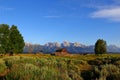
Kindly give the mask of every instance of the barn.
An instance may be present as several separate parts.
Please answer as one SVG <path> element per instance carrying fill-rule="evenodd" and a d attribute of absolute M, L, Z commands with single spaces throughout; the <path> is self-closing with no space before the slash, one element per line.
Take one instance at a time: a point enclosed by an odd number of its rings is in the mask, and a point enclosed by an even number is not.
<path fill-rule="evenodd" d="M 69 53 L 66 48 L 60 48 L 59 50 L 58 48 L 54 54 L 56 56 L 60 56 L 69 55 Z"/>

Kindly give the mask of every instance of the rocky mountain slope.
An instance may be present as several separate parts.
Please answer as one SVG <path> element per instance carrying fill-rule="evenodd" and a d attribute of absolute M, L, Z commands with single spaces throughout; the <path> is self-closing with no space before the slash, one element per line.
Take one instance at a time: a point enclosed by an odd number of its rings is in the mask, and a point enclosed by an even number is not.
<path fill-rule="evenodd" d="M 38 52 L 51 53 L 55 52 L 57 49 L 61 48 L 65 48 L 69 51 L 67 52 L 74 53 L 93 53 L 94 51 L 94 45 L 91 45 L 87 46 L 78 42 L 73 43 L 66 41 L 62 42 L 64 43 L 53 42 L 49 42 L 44 45 L 36 44 L 26 43 L 24 48 L 24 52 L 27 53 L 37 53 Z M 110 52 L 120 52 L 120 47 L 118 47 L 115 45 L 111 45 L 107 46 L 107 51 Z"/>

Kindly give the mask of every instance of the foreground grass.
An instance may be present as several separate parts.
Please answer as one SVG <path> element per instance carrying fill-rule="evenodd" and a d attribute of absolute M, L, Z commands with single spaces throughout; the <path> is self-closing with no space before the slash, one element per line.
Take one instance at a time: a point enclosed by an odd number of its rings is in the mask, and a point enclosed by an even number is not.
<path fill-rule="evenodd" d="M 3 56 L 1 56 L 0 61 L 0 80 L 91 80 L 95 79 L 102 80 L 118 80 L 120 79 L 119 74 L 120 76 L 120 54 L 111 54 L 97 55 L 97 56 L 93 54 L 83 55 L 73 54 L 75 55 L 61 56 L 52 56 L 48 54 L 17 54 L 13 56 L 7 56 L 9 55 Z"/>

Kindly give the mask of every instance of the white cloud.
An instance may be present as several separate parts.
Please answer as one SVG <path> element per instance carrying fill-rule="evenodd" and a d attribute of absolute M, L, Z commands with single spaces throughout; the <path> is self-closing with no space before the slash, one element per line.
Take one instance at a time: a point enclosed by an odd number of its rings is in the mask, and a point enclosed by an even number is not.
<path fill-rule="evenodd" d="M 103 19 L 101 18 L 112 21 L 120 22 L 120 0 L 111 0 L 107 1 L 103 0 L 102 1 L 100 0 L 101 3 L 97 4 L 99 3 L 96 3 L 88 6 L 91 8 L 96 9 L 96 11 L 92 11 L 94 12 L 90 13 L 90 17 L 95 18 L 99 18 Z"/>
<path fill-rule="evenodd" d="M 15 9 L 14 8 L 2 7 L 0 7 L 1 12 L 2 11 L 7 11 Z"/>
<path fill-rule="evenodd" d="M 94 18 L 103 18 L 114 21 L 120 21 L 120 7 L 114 7 L 110 8 L 102 9 L 96 11 L 91 14 L 91 17 Z"/>

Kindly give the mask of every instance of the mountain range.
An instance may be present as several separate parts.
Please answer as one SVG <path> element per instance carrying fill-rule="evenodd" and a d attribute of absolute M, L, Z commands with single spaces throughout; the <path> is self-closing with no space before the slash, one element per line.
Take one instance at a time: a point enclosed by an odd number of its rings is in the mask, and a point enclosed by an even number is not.
<path fill-rule="evenodd" d="M 68 52 L 73 53 L 94 53 L 94 45 L 91 45 L 87 46 L 78 42 L 74 42 L 74 43 L 66 41 L 62 42 L 64 43 L 53 42 L 49 42 L 43 45 L 37 44 L 25 43 L 24 51 L 22 52 L 27 53 L 37 53 L 41 52 L 46 53 L 52 53 L 56 51 L 58 49 L 62 48 L 66 48 Z M 110 45 L 108 46 L 107 47 L 107 52 L 112 52 L 113 53 L 120 52 L 120 47 L 119 47 L 115 45 Z"/>

